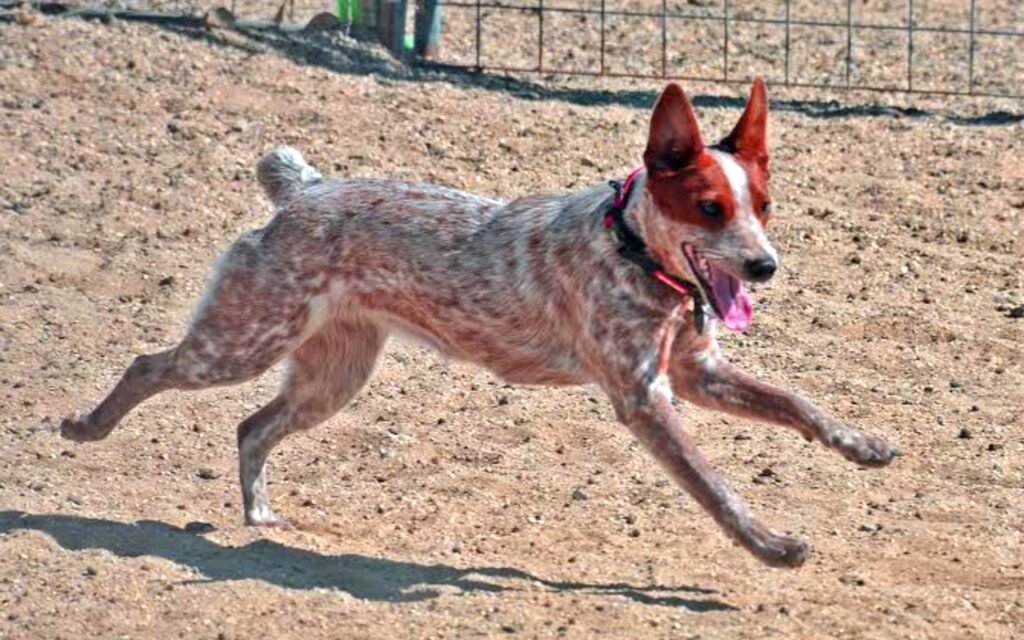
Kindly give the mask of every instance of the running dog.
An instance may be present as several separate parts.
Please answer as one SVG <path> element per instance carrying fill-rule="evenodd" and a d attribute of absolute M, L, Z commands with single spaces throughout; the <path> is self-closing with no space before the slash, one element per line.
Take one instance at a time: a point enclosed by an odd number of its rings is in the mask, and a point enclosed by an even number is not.
<path fill-rule="evenodd" d="M 597 384 L 607 394 L 620 421 L 735 541 L 769 566 L 796 567 L 807 559 L 807 543 L 774 531 L 756 519 L 699 451 L 672 404 L 674 394 L 700 406 L 787 426 L 864 466 L 886 466 L 898 452 L 883 439 L 852 429 L 798 396 L 757 381 L 725 362 L 714 337 L 717 324 L 738 332 L 750 326 L 753 310 L 744 282 L 766 282 L 775 273 L 779 260 L 764 231 L 772 215 L 766 135 L 768 103 L 764 82 L 757 79 L 736 128 L 716 145 L 704 145 L 692 106 L 679 85 L 668 84 L 654 107 L 642 166 L 623 181 L 562 195 L 532 195 L 508 203 L 439 186 L 364 179 L 326 180 L 293 149 L 278 148 L 259 160 L 257 177 L 276 210 L 266 227 L 242 234 L 221 259 L 184 339 L 174 349 L 136 357 L 112 392 L 90 413 L 64 419 L 60 435 L 75 441 L 100 441 L 137 404 L 166 389 L 192 390 L 246 381 L 286 358 L 289 366 L 279 395 L 237 427 L 244 520 L 251 525 L 285 525 L 270 507 L 264 468 L 269 453 L 286 435 L 320 424 L 345 406 L 367 382 L 389 334 L 408 334 L 430 344 L 449 357 L 476 363 L 511 383 L 547 385 Z"/>

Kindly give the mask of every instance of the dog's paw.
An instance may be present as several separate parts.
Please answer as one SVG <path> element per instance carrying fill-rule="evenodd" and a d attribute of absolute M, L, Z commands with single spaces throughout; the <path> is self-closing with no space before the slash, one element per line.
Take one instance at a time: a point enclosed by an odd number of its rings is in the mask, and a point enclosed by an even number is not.
<path fill-rule="evenodd" d="M 901 453 L 897 448 L 881 437 L 865 434 L 855 430 L 847 428 L 832 435 L 829 439 L 829 444 L 839 451 L 846 458 L 862 466 L 869 467 L 882 467 L 887 465 Z"/>
<path fill-rule="evenodd" d="M 760 561 L 769 566 L 779 568 L 797 568 L 804 564 L 809 554 L 809 545 L 801 539 L 780 534 L 762 525 L 757 525 L 751 536 L 751 542 L 745 545 Z"/>
<path fill-rule="evenodd" d="M 78 442 L 87 442 L 99 439 L 96 435 L 95 430 L 90 427 L 87 417 L 76 413 L 72 416 L 66 417 L 60 422 L 59 433 L 62 438 Z"/>
<path fill-rule="evenodd" d="M 294 528 L 287 520 L 277 515 L 268 508 L 263 509 L 256 509 L 246 514 L 245 521 L 246 525 L 257 527 L 285 530 L 290 530 Z"/>

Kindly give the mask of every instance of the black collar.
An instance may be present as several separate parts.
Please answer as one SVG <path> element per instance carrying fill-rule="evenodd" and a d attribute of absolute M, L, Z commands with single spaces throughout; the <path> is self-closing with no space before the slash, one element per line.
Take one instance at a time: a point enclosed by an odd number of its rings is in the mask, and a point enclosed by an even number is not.
<path fill-rule="evenodd" d="M 614 233 L 619 243 L 618 253 L 624 258 L 640 267 L 645 273 L 675 290 L 679 294 L 693 298 L 694 319 L 698 333 L 702 333 L 706 322 L 706 311 L 704 297 L 700 288 L 693 283 L 670 274 L 650 255 L 642 238 L 628 226 L 625 220 L 625 210 L 635 185 L 635 181 L 632 175 L 625 183 L 615 180 L 609 182 L 615 193 L 609 208 L 604 212 L 603 225 Z"/>

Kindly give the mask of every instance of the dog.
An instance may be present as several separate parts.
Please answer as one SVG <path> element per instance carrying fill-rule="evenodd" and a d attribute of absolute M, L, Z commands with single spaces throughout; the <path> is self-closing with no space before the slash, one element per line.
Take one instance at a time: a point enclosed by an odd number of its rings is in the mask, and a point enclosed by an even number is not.
<path fill-rule="evenodd" d="M 751 325 L 753 308 L 743 282 L 766 282 L 777 270 L 778 257 L 765 232 L 772 215 L 766 135 L 768 102 L 764 81 L 756 79 L 736 128 L 716 145 L 705 145 L 690 101 L 678 84 L 668 84 L 653 109 L 643 163 L 624 184 L 603 184 L 564 195 L 532 195 L 508 203 L 440 186 L 368 179 L 326 180 L 292 148 L 278 148 L 260 159 L 256 176 L 276 210 L 266 227 L 244 233 L 221 258 L 184 339 L 169 351 L 136 357 L 111 393 L 90 413 L 63 419 L 60 435 L 78 442 L 102 440 L 134 406 L 167 389 L 192 390 L 247 381 L 285 358 L 289 365 L 279 395 L 237 426 L 239 470 L 246 524 L 285 527 L 269 504 L 265 465 L 270 450 L 289 434 L 324 422 L 347 404 L 368 381 L 389 334 L 405 334 L 430 344 L 447 356 L 481 365 L 510 383 L 542 385 L 598 384 L 607 395 L 618 419 L 732 538 L 768 566 L 797 567 L 807 559 L 808 544 L 762 525 L 701 454 L 672 404 L 674 395 L 703 407 L 789 427 L 866 467 L 884 466 L 899 452 L 884 439 L 852 429 L 797 395 L 765 385 L 733 367 L 721 355 L 715 336 L 718 324 L 739 332 Z"/>

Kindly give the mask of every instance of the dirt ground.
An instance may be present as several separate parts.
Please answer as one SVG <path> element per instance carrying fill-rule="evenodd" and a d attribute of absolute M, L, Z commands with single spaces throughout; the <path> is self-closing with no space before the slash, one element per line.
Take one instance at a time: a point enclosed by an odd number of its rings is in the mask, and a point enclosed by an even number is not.
<path fill-rule="evenodd" d="M 257 156 L 273 144 L 294 143 L 325 173 L 432 181 L 505 197 L 578 187 L 625 174 L 638 160 L 657 83 L 605 88 L 406 73 L 366 47 L 284 48 L 271 38 L 196 34 L 140 25 L 40 19 L 28 26 L 0 24 L 0 590 L 0 638 L 589 638 L 1012 638 L 1024 636 L 1024 319 L 1011 317 L 1024 300 L 1021 230 L 1024 203 L 1024 124 L 999 112 L 1021 113 L 1021 103 L 920 102 L 912 118 L 885 105 L 911 103 L 904 96 L 850 96 L 835 104 L 777 91 L 771 131 L 776 217 L 770 232 L 783 256 L 781 274 L 755 291 L 755 324 L 747 335 L 722 337 L 728 357 L 762 378 L 804 393 L 844 419 L 895 440 L 905 454 L 885 470 L 862 470 L 785 430 L 679 406 L 702 448 L 767 523 L 811 540 L 813 556 L 799 571 L 769 570 L 730 543 L 615 422 L 610 407 L 595 388 L 550 389 L 508 386 L 476 368 L 448 362 L 417 346 L 393 342 L 368 390 L 330 423 L 285 441 L 270 461 L 274 504 L 296 530 L 255 530 L 241 525 L 233 426 L 273 396 L 277 372 L 240 387 L 160 396 L 141 406 L 104 442 L 78 447 L 54 435 L 61 416 L 99 401 L 134 354 L 166 348 L 177 340 L 216 256 L 240 231 L 264 224 L 270 212 L 252 176 Z M 703 85 L 692 90 L 707 137 L 723 134 L 739 114 L 731 90 Z"/>

